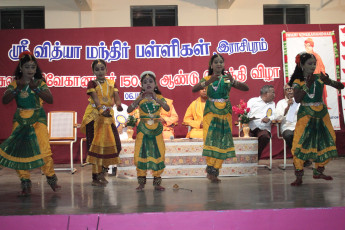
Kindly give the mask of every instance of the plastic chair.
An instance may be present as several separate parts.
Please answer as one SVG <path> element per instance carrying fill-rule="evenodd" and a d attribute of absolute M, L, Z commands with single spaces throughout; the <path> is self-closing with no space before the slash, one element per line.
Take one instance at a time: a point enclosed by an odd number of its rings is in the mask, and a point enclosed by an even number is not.
<path fill-rule="evenodd" d="M 277 135 L 278 139 L 282 139 L 284 143 L 284 163 L 279 165 L 278 168 L 284 170 L 285 170 L 287 166 L 291 166 L 292 168 L 293 164 L 288 164 L 286 163 L 287 159 L 286 141 L 285 140 L 281 135 L 280 133 L 280 129 L 281 123 L 279 122 L 276 123 L 277 129 Z"/>
<path fill-rule="evenodd" d="M 269 169 L 267 170 L 271 170 L 272 168 L 273 159 L 272 158 L 272 136 L 271 136 L 269 144 L 270 152 L 270 159 L 269 157 L 270 162 L 269 165 L 259 165 L 258 163 L 258 167 L 263 167 Z"/>
<path fill-rule="evenodd" d="M 272 155 L 273 155 L 272 150 L 272 133 L 271 131 L 271 136 L 270 140 L 269 145 L 270 150 L 269 165 L 259 165 L 258 163 L 258 167 L 262 167 L 266 168 L 271 171 L 272 169 L 273 158 Z M 276 121 L 272 121 L 271 124 L 274 124 L 275 122 Z"/>
<path fill-rule="evenodd" d="M 56 168 L 57 171 L 70 170 L 73 175 L 77 170 L 73 166 L 73 145 L 77 140 L 77 112 L 73 111 L 52 111 L 48 113 L 48 128 L 50 144 L 63 145 L 70 145 L 70 168 Z"/>
<path fill-rule="evenodd" d="M 81 167 L 84 167 L 86 165 L 91 164 L 86 162 L 85 164 L 83 161 L 83 144 L 85 140 L 86 142 L 86 138 L 84 137 L 85 138 L 81 138 L 80 143 L 80 163 Z"/>
<path fill-rule="evenodd" d="M 238 137 L 242 137 L 241 136 L 242 127 L 241 122 L 235 121 L 235 126 L 239 127 L 238 128 Z"/>

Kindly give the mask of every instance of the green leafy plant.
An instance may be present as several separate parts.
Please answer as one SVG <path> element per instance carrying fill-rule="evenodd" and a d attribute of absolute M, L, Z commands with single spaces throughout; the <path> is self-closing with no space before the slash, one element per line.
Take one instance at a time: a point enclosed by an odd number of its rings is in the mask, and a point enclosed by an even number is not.
<path fill-rule="evenodd" d="M 130 115 L 129 117 L 128 115 L 128 119 L 127 126 L 134 127 L 136 126 L 137 122 L 137 118 L 133 117 L 135 116 Z"/>

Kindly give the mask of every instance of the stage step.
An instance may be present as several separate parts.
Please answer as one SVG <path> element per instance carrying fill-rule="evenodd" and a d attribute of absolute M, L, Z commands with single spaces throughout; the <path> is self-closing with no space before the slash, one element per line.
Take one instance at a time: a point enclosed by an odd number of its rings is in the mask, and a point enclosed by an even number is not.
<path fill-rule="evenodd" d="M 174 139 L 174 140 L 165 140 L 166 148 L 166 156 L 165 161 L 166 167 L 162 176 L 164 178 L 191 177 L 205 177 L 206 161 L 202 154 L 203 143 L 202 139 Z M 255 175 L 257 174 L 258 160 L 257 154 L 258 144 L 257 138 L 253 137 L 249 138 L 234 138 L 236 157 L 225 160 L 223 166 L 220 170 L 220 176 L 242 176 Z M 117 176 L 120 178 L 136 178 L 136 168 L 134 165 L 134 141 L 122 141 L 122 150 L 120 155 L 121 163 L 117 169 Z M 152 177 L 151 172 L 148 172 L 148 177 Z"/>

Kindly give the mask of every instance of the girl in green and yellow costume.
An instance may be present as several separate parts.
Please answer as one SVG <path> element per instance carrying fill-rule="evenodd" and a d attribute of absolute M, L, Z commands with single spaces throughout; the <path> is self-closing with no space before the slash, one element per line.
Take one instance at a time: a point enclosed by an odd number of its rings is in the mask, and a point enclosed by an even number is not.
<path fill-rule="evenodd" d="M 216 54 L 211 57 L 208 70 L 209 76 L 205 77 L 197 84 L 193 87 L 193 92 L 197 92 L 206 87 L 207 89 L 207 100 L 205 106 L 203 118 L 203 142 L 204 140 L 203 154 L 206 158 L 207 167 L 206 168 L 207 176 L 212 182 L 217 183 L 221 181 L 218 178 L 219 170 L 222 166 L 223 161 L 229 158 L 236 156 L 232 133 L 232 107 L 229 98 L 229 94 L 232 87 L 233 87 L 242 91 L 248 91 L 249 87 L 244 83 L 239 82 L 232 77 L 230 73 L 226 75 L 224 73 L 224 59 L 220 54 Z"/>
<path fill-rule="evenodd" d="M 152 170 L 152 175 L 154 176 L 153 183 L 155 190 L 161 191 L 165 189 L 161 184 L 161 174 L 163 173 L 165 166 L 165 145 L 162 134 L 163 128 L 160 116 L 160 112 L 162 107 L 165 111 L 169 111 L 170 109 L 164 98 L 158 88 L 156 81 L 156 77 L 154 73 L 150 71 L 146 71 L 141 74 L 140 79 L 142 87 L 141 92 L 137 99 L 129 106 L 127 112 L 130 113 L 139 107 L 140 121 L 137 127 L 137 133 L 135 143 L 135 151 L 134 160 L 137 170 L 137 176 L 139 185 L 136 189 L 140 191 L 144 189 L 146 182 L 146 178 L 147 170 Z"/>
<path fill-rule="evenodd" d="M 92 165 L 92 186 L 105 186 L 108 182 L 104 177 L 109 165 L 114 165 L 120 163 L 119 155 L 121 150 L 121 144 L 118 132 L 115 123 L 113 107 L 115 101 L 118 111 L 122 111 L 121 101 L 114 81 L 104 78 L 107 71 L 105 60 L 99 59 L 92 62 L 92 70 L 97 79 L 88 82 L 87 93 L 89 96 L 89 103 L 86 109 L 81 126 L 81 131 L 86 134 L 86 140 L 88 152 L 86 162 L 91 163 Z"/>
<path fill-rule="evenodd" d="M 323 94 L 324 84 L 328 85 L 337 89 L 342 89 L 345 87 L 341 83 L 331 80 L 327 74 L 313 74 L 316 67 L 316 59 L 313 54 L 305 53 L 301 53 L 296 56 L 296 66 L 294 71 L 288 84 L 294 88 L 294 97 L 296 102 L 300 104 L 297 116 L 297 120 L 292 147 L 293 160 L 295 169 L 296 180 L 290 184 L 293 186 L 300 186 L 302 183 L 302 178 L 304 174 L 303 165 L 306 160 L 313 160 L 315 163 L 315 167 L 313 170 L 313 179 L 319 179 L 332 180 L 333 178 L 324 174 L 325 166 L 332 158 L 338 156 L 335 141 L 336 137 L 327 108 L 323 101 L 322 94 Z"/>
<path fill-rule="evenodd" d="M 21 196 L 27 196 L 31 194 L 31 185 L 30 174 L 28 170 L 41 167 L 42 172 L 46 175 L 48 184 L 55 191 L 61 188 L 57 183 L 57 178 L 54 171 L 54 165 L 49 140 L 49 136 L 47 128 L 47 120 L 45 112 L 42 107 L 43 101 L 53 104 L 53 97 L 44 80 L 36 59 L 31 52 L 25 51 L 19 55 L 19 63 L 15 71 L 15 77 L 5 92 L 2 101 L 6 105 L 14 99 L 17 105 L 17 109 L 14 115 L 12 132 L 9 138 L 0 145 L 0 165 L 17 170 L 21 183 L 22 191 Z"/>

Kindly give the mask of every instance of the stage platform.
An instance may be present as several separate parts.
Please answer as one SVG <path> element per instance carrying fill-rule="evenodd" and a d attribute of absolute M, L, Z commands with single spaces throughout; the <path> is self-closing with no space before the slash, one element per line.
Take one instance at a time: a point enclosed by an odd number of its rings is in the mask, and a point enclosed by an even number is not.
<path fill-rule="evenodd" d="M 145 189 L 142 193 L 135 190 L 137 183 L 136 179 L 126 179 L 108 176 L 109 184 L 103 188 L 91 186 L 91 166 L 77 167 L 78 171 L 73 175 L 68 172 L 59 171 L 57 174 L 62 190 L 54 193 L 47 184 L 45 177 L 41 175 L 40 170 L 33 170 L 31 179 L 33 184 L 31 197 L 17 197 L 20 187 L 20 182 L 14 170 L 3 168 L 0 172 L 0 229 L 104 229 L 194 229 L 308 229 L 344 229 L 345 185 L 345 158 L 337 158 L 328 164 L 325 173 L 334 176 L 334 181 L 316 180 L 312 178 L 312 167 L 305 169 L 304 184 L 300 187 L 291 187 L 290 184 L 295 178 L 293 169 L 280 170 L 277 166 L 283 162 L 275 159 L 272 171 L 263 168 L 259 168 L 256 175 L 250 175 L 241 177 L 223 176 L 221 184 L 212 184 L 205 178 L 176 178 L 164 179 L 162 185 L 166 187 L 166 191 L 160 192 L 153 190 L 152 179 L 149 178 Z M 176 183 L 182 189 L 176 190 L 172 189 Z M 267 164 L 267 160 L 260 163 Z"/>
<path fill-rule="evenodd" d="M 186 139 L 165 140 L 166 151 L 165 158 L 165 163 L 166 167 L 162 176 L 164 178 L 198 177 L 205 177 L 206 162 L 205 158 L 201 155 L 203 148 L 203 139 Z M 257 174 L 258 162 L 257 152 L 258 146 L 258 141 L 256 137 L 252 137 L 248 138 L 234 138 L 234 142 L 236 154 L 236 157 L 225 160 L 219 173 L 224 176 L 242 176 L 255 175 Z M 123 147 L 120 155 L 121 163 L 118 167 L 117 173 L 119 178 L 136 178 L 136 168 L 134 164 L 134 141 L 122 141 L 121 146 Z"/>

